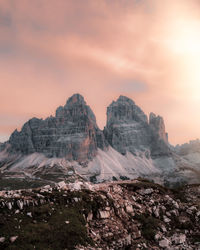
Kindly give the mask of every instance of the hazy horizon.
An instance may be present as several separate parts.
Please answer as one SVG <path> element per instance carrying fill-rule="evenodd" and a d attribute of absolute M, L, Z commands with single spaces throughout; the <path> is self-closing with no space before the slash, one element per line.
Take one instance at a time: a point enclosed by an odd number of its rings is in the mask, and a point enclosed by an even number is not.
<path fill-rule="evenodd" d="M 200 119 L 199 115 L 200 99 L 200 73 L 199 69 L 200 61 L 200 2 L 196 0 L 168 0 L 164 1 L 156 0 L 142 0 L 112 1 L 100 0 L 70 1 L 38 0 L 33 1 L 23 0 L 0 1 L 0 74 L 1 80 L 0 103 L 0 141 L 6 140 L 15 129 L 20 129 L 27 120 L 33 117 L 44 118 L 54 114 L 57 107 L 65 104 L 67 98 L 76 93 L 82 94 L 96 115 L 98 125 L 102 129 L 106 122 L 106 107 L 120 95 L 125 95 L 132 99 L 147 115 L 152 112 L 164 118 L 166 130 L 169 135 L 169 141 L 173 144 L 181 144 L 200 137 Z"/>

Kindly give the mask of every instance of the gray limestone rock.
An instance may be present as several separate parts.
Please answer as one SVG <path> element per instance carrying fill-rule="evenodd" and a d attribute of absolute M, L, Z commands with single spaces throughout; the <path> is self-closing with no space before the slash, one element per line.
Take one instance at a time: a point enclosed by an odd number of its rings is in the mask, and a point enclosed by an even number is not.
<path fill-rule="evenodd" d="M 150 151 L 152 156 L 168 155 L 170 152 L 167 136 L 164 123 L 163 118 L 159 116 L 158 117 L 151 112 L 149 122 L 147 117 L 143 111 L 130 99 L 124 96 L 120 96 L 117 101 L 113 101 L 107 109 L 107 123 L 104 129 L 104 134 L 110 145 L 123 155 L 128 151 L 136 155 L 138 151 L 146 152 L 147 156 Z"/>
<path fill-rule="evenodd" d="M 163 118 L 161 116 L 157 116 L 153 113 L 150 113 L 149 120 L 149 124 L 152 135 L 151 144 L 151 152 L 153 156 L 157 156 L 165 154 L 170 154 L 170 150 L 168 142 L 168 135 L 165 131 L 165 126 Z"/>
<path fill-rule="evenodd" d="M 171 242 L 166 238 L 164 238 L 160 241 L 159 242 L 159 246 L 163 248 L 169 248 Z"/>
<path fill-rule="evenodd" d="M 147 149 L 148 142 L 150 139 L 147 131 L 148 129 L 148 121 L 147 117 L 139 107 L 135 105 L 135 103 L 130 99 L 124 96 L 120 96 L 117 101 L 113 101 L 107 109 L 107 124 L 104 129 L 104 133 L 106 138 L 111 146 L 115 148 L 120 153 L 124 154 L 128 151 L 134 154 L 137 150 L 144 151 Z"/>
<path fill-rule="evenodd" d="M 45 120 L 34 118 L 25 123 L 21 131 L 19 133 L 16 129 L 8 141 L 11 145 L 11 150 L 17 152 L 19 151 L 24 154 L 28 154 L 36 152 L 43 153 L 48 157 L 66 157 L 67 160 L 75 160 L 79 162 L 84 162 L 94 157 L 97 152 L 97 148 L 105 149 L 106 143 L 102 132 L 98 127 L 96 123 L 96 119 L 94 114 L 81 95 L 75 94 L 67 100 L 66 106 L 60 106 L 56 111 L 55 117 L 50 117 Z"/>
<path fill-rule="evenodd" d="M 141 157 L 148 161 L 152 158 L 162 158 L 162 156 L 168 157 L 170 153 L 170 148 L 165 130 L 164 122 L 162 118 L 151 113 L 149 119 L 145 113 L 130 99 L 124 96 L 120 96 L 117 101 L 113 101 L 107 109 L 107 123 L 103 132 L 98 128 L 94 114 L 81 95 L 75 94 L 68 99 L 65 105 L 57 108 L 55 115 L 44 119 L 33 118 L 24 124 L 20 132 L 15 130 L 10 137 L 8 142 L 0 145 L 1 158 L 0 159 L 0 166 L 3 171 L 6 169 L 13 170 L 20 169 L 25 170 L 28 174 L 32 173 L 37 177 L 45 176 L 50 173 L 59 176 L 67 174 L 70 170 L 66 168 L 66 161 L 75 161 L 86 168 L 89 162 L 97 156 L 98 149 L 106 150 L 108 145 L 112 147 L 120 153 L 125 155 L 128 152 Z M 49 162 L 39 168 L 38 167 L 42 162 L 44 158 L 66 158 L 60 163 L 52 160 L 53 167 Z M 124 164 L 123 168 L 131 169 L 131 165 L 127 167 L 127 161 L 123 162 L 119 164 Z M 25 160 L 23 163 L 24 158 L 28 158 L 28 167 Z M 35 154 L 31 156 L 32 153 L 40 153 L 44 155 Z M 102 163 L 102 159 L 100 157 L 100 167 Z M 72 162 L 67 164 L 73 164 Z"/>

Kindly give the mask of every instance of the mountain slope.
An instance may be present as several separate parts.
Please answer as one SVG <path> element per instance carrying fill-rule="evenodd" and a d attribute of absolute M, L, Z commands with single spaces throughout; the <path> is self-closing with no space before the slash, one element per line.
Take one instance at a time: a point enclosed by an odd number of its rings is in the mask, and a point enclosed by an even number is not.
<path fill-rule="evenodd" d="M 15 130 L 10 137 L 9 141 L 0 145 L 0 178 L 38 178 L 53 181 L 68 178 L 72 176 L 100 182 L 110 180 L 143 177 L 148 178 L 160 183 L 166 183 L 168 184 L 195 180 L 190 173 L 188 180 L 188 168 L 194 168 L 198 165 L 191 164 L 191 161 L 182 155 L 168 143 L 168 136 L 166 132 L 163 118 L 151 113 L 148 119 L 144 112 L 130 99 L 124 96 L 120 96 L 117 101 L 113 101 L 107 110 L 107 123 L 103 132 L 98 128 L 94 114 L 81 95 L 76 94 L 69 98 L 64 106 L 60 106 L 56 111 L 55 117 L 50 117 L 45 120 L 34 118 L 25 123 L 20 132 Z"/>

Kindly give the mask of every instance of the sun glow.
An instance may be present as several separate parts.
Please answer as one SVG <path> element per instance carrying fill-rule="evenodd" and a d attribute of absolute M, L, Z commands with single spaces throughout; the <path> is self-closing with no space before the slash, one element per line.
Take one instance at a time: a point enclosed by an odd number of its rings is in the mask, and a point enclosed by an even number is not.
<path fill-rule="evenodd" d="M 199 96 L 200 88 L 200 22 L 187 20 L 180 20 L 175 22 L 170 26 L 170 30 L 167 41 L 167 45 L 170 50 L 174 55 L 178 62 L 182 70 L 181 69 L 182 80 L 181 84 L 187 94 L 189 94 L 193 101 L 200 101 L 200 94 Z"/>
<path fill-rule="evenodd" d="M 174 24 L 173 31 L 171 35 L 169 42 L 171 42 L 172 47 L 176 53 L 182 54 L 190 56 L 195 56 L 200 53 L 200 22 L 188 21 L 179 21 L 175 23 Z"/>

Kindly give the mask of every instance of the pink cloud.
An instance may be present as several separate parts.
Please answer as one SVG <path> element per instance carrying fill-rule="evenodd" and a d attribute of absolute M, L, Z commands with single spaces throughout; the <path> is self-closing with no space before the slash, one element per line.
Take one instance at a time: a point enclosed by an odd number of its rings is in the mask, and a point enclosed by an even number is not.
<path fill-rule="evenodd" d="M 0 1 L 0 51 L 1 55 L 0 64 L 0 80 L 1 84 L 0 101 L 0 114 L 8 114 L 12 116 L 19 116 L 19 122 L 7 127 L 7 132 L 12 132 L 15 126 L 19 128 L 24 122 L 22 116 L 27 117 L 38 116 L 43 118 L 54 113 L 56 107 L 65 103 L 66 99 L 75 92 L 79 92 L 84 95 L 88 103 L 96 113 L 99 126 L 103 127 L 106 122 L 106 108 L 114 98 L 121 94 L 129 95 L 143 108 L 146 113 L 153 111 L 164 116 L 169 134 L 172 143 L 183 142 L 200 136 L 199 131 L 200 120 L 197 115 L 200 101 L 196 95 L 198 86 L 191 87 L 191 82 L 195 81 L 193 72 L 195 68 L 184 54 L 177 54 L 174 50 L 173 45 L 179 31 L 174 28 L 174 24 L 182 18 L 190 26 L 200 21 L 198 12 L 200 7 L 198 1 L 175 0 L 161 1 L 157 0 L 137 1 L 126 1 L 86 0 L 68 1 L 40 0 L 30 1 L 26 0 L 16 1 L 7 1 Z M 0 135 L 5 129 L 3 124 L 0 120 Z M 135 83 L 141 83 L 140 92 L 135 87 Z"/>

